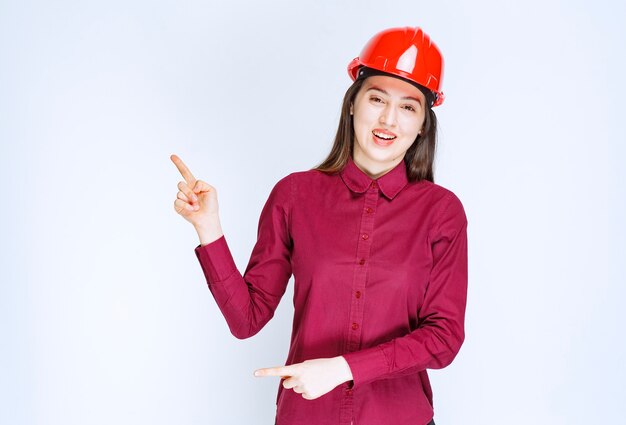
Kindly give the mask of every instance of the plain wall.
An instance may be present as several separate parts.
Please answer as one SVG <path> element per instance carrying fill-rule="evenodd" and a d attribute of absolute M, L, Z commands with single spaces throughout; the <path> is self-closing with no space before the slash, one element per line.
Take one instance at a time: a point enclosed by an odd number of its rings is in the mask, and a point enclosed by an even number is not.
<path fill-rule="evenodd" d="M 173 205 L 181 177 L 168 155 L 179 154 L 196 176 L 217 187 L 223 230 L 242 273 L 255 242 L 259 213 L 274 184 L 287 173 L 312 168 L 328 154 L 337 125 L 341 100 L 350 82 L 345 68 L 374 33 L 392 26 L 421 26 L 439 46 L 445 58 L 444 104 L 436 109 L 440 127 L 435 179 L 462 199 L 469 222 L 469 285 L 465 342 L 455 361 L 445 369 L 431 371 L 437 425 L 615 423 L 625 416 L 625 260 L 624 83 L 625 4 L 619 2 L 545 1 L 393 1 L 91 1 L 0 1 L 0 241 L 0 424 L 272 424 L 279 378 L 253 378 L 254 369 L 285 364 L 291 330 L 293 279 L 271 322 L 254 338 L 239 341 L 231 335 L 210 293 L 194 252 L 199 240 L 190 224 L 175 213 Z"/>

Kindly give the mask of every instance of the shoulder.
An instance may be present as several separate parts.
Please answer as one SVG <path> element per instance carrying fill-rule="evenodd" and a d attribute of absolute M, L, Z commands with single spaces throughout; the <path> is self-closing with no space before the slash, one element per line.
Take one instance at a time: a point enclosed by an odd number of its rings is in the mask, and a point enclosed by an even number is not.
<path fill-rule="evenodd" d="M 428 180 L 422 180 L 418 182 L 409 182 L 407 188 L 409 192 L 413 192 L 413 194 L 419 194 L 420 199 L 424 199 L 436 209 L 454 204 L 462 208 L 463 206 L 459 196 L 454 191 L 449 188 L 436 183 L 434 183 Z"/>
<path fill-rule="evenodd" d="M 439 224 L 444 221 L 452 219 L 459 223 L 468 222 L 463 203 L 457 193 L 448 187 L 425 180 L 411 183 L 413 190 L 423 191 L 423 198 L 431 207 L 433 216 L 433 221 Z"/>
<path fill-rule="evenodd" d="M 322 180 L 332 178 L 339 173 L 331 174 L 320 171 L 316 169 L 310 169 L 306 170 L 295 171 L 286 176 L 297 182 L 309 182 L 317 180 Z"/>
<path fill-rule="evenodd" d="M 303 170 L 295 171 L 289 174 L 282 179 L 286 181 L 285 183 L 291 186 L 292 190 L 296 193 L 303 191 L 307 193 L 311 191 L 315 191 L 334 183 L 338 177 L 338 173 L 331 174 L 314 169 L 310 169 L 308 170 Z"/>
<path fill-rule="evenodd" d="M 434 218 L 433 238 L 443 237 L 452 238 L 457 234 L 466 232 L 468 221 L 464 206 L 458 195 L 450 189 L 442 186 L 433 184 L 441 196 L 440 204 L 436 211 Z"/>
<path fill-rule="evenodd" d="M 270 191 L 265 205 L 279 205 L 286 210 L 292 202 L 293 183 L 292 182 L 293 176 L 293 172 L 278 179 L 274 184 Z"/>
<path fill-rule="evenodd" d="M 312 169 L 308 170 L 295 171 L 288 174 L 277 180 L 272 189 L 269 197 L 280 199 L 284 201 L 291 200 L 299 188 L 306 187 L 310 188 L 316 183 L 322 183 L 332 178 L 332 175 L 316 170 Z"/>
<path fill-rule="evenodd" d="M 442 200 L 442 208 L 464 210 L 463 204 L 459 196 L 455 192 L 448 188 L 435 183 L 430 183 L 438 193 Z"/>

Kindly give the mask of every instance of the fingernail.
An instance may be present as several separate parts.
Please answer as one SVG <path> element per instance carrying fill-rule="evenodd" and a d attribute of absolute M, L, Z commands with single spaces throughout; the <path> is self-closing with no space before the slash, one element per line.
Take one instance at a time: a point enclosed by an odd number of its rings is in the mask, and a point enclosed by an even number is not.
<path fill-rule="evenodd" d="M 260 376 L 260 372 L 259 371 L 255 371 L 254 374 L 254 376 Z"/>
<path fill-rule="evenodd" d="M 198 201 L 198 197 L 194 194 L 193 195 L 193 199 L 194 201 Z"/>

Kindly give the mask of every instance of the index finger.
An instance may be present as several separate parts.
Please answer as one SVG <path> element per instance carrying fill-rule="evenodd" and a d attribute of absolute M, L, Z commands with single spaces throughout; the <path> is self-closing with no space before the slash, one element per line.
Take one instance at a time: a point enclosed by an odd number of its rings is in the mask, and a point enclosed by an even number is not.
<path fill-rule="evenodd" d="M 180 158 L 177 155 L 173 154 L 170 157 L 187 183 L 192 189 L 196 182 L 195 178 L 188 168 Z"/>
<path fill-rule="evenodd" d="M 282 378 L 291 376 L 291 369 L 287 365 L 282 367 L 278 367 L 258 369 L 254 373 L 255 376 L 279 376 Z"/>

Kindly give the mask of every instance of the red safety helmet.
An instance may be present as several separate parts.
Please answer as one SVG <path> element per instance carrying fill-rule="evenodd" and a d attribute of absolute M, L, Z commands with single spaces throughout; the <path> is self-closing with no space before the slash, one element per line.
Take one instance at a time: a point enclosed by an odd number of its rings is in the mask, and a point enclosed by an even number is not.
<path fill-rule="evenodd" d="M 359 56 L 353 59 L 348 66 L 348 72 L 352 80 L 356 80 L 360 67 L 366 67 L 406 79 L 427 89 L 433 94 L 434 99 L 432 107 L 440 105 L 444 99 L 444 94 L 440 90 L 443 73 L 443 58 L 439 49 L 419 27 L 388 28 L 376 34 L 370 39 L 362 50 Z"/>

